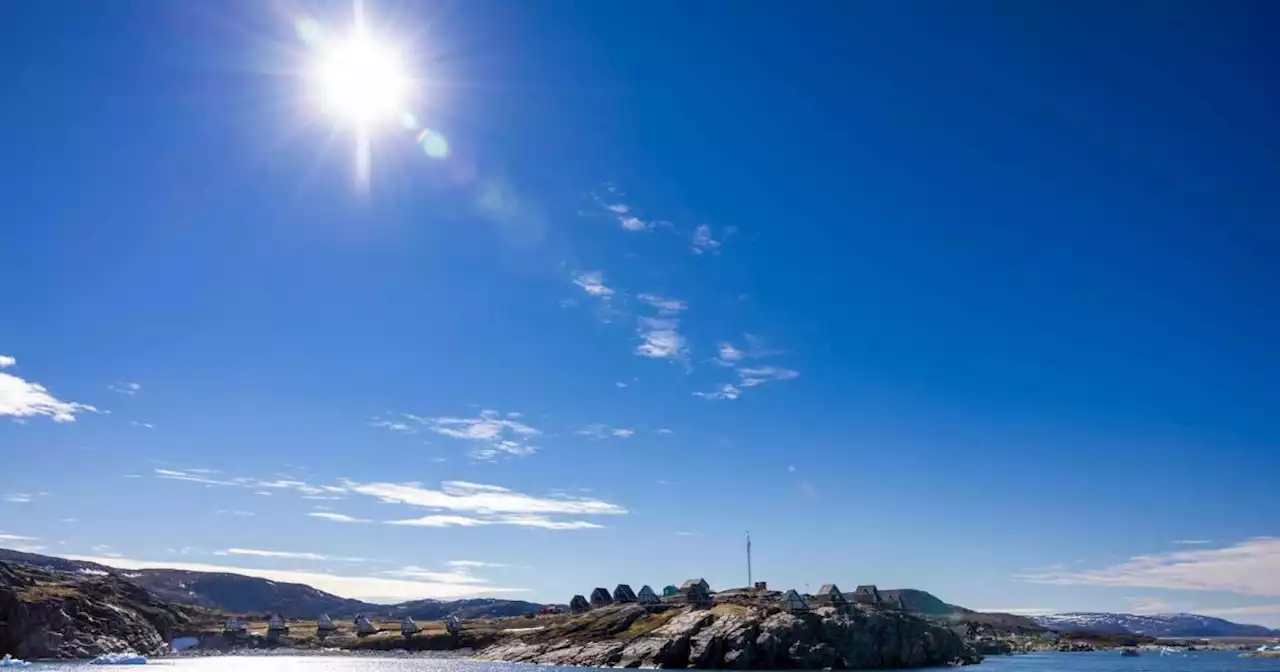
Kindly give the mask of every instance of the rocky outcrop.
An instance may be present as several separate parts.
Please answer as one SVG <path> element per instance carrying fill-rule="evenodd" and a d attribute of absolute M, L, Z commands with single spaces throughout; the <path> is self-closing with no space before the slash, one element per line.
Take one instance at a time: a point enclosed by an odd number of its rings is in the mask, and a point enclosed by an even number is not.
<path fill-rule="evenodd" d="M 709 669 L 876 669 L 934 666 L 981 661 L 981 656 L 952 631 L 902 613 L 868 609 L 840 615 L 830 608 L 807 614 L 789 614 L 774 609 L 722 604 L 710 609 L 692 609 L 688 607 L 623 605 L 598 609 L 551 628 L 496 644 L 477 654 L 483 659 L 561 666 L 690 668 Z"/>
<path fill-rule="evenodd" d="M 166 652 L 166 642 L 189 625 L 189 616 L 179 609 L 160 601 L 138 586 L 113 576 L 96 576 L 54 571 L 23 565 L 12 565 L 0 562 L 0 654 L 8 653 L 18 658 L 43 659 L 89 658 L 106 653 L 133 651 L 149 656 Z"/>

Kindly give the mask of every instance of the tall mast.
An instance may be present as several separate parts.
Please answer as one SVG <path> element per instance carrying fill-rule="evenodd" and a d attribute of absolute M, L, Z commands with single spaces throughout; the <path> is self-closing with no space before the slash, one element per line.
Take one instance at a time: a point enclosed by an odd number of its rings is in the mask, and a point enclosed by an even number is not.
<path fill-rule="evenodd" d="M 747 559 L 748 581 L 748 588 L 754 588 L 754 585 L 752 573 L 751 548 L 751 543 L 750 532 L 746 531 L 746 553 Z"/>

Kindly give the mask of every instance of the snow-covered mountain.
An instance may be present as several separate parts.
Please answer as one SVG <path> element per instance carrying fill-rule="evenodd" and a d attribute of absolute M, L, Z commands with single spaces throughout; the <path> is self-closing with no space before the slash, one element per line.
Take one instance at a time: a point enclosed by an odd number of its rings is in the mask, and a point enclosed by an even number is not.
<path fill-rule="evenodd" d="M 1133 634 L 1157 637 L 1264 637 L 1280 635 L 1280 631 L 1276 631 L 1257 625 L 1240 624 L 1213 617 L 1184 613 L 1144 615 L 1092 612 L 1076 612 L 1033 617 L 1040 626 L 1053 630 L 1066 631 L 1088 631 L 1102 633 Z"/>

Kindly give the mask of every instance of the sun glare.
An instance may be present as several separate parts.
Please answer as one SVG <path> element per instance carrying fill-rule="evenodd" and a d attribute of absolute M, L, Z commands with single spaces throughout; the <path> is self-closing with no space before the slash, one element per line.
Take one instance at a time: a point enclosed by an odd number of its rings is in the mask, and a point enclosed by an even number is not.
<path fill-rule="evenodd" d="M 410 79 L 396 50 L 366 35 L 357 34 L 345 41 L 330 45 L 323 51 L 317 73 L 317 77 L 322 103 L 328 112 L 363 127 L 398 119 L 402 113 L 409 88 Z"/>

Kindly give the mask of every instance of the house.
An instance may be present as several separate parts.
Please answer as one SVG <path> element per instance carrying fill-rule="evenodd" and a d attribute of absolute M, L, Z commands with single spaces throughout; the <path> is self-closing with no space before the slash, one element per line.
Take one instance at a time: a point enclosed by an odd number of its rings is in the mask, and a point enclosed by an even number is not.
<path fill-rule="evenodd" d="M 574 614 L 583 613 L 592 609 L 590 604 L 584 596 L 578 594 L 573 596 L 569 604 L 569 611 Z"/>
<path fill-rule="evenodd" d="M 356 629 L 358 635 L 362 636 L 376 633 L 378 629 L 370 619 L 363 614 L 358 614 L 355 619 L 354 622 Z"/>
<path fill-rule="evenodd" d="M 835 584 L 824 584 L 820 589 L 816 597 L 819 602 L 826 605 L 834 607 L 838 610 L 843 610 L 849 608 L 849 603 L 845 596 Z"/>
<path fill-rule="evenodd" d="M 400 630 L 402 635 L 407 636 L 414 634 L 420 631 L 421 629 L 412 618 L 406 615 L 402 620 L 400 624 Z"/>
<path fill-rule="evenodd" d="M 703 592 L 710 593 L 710 588 L 705 579 L 700 578 L 686 580 L 681 586 L 679 591 L 682 593 L 686 593 L 694 584 L 698 584 Z"/>
<path fill-rule="evenodd" d="M 780 600 L 780 606 L 784 611 L 794 614 L 807 613 L 809 610 L 809 606 L 803 597 L 794 589 L 789 589 Z"/>
<path fill-rule="evenodd" d="M 642 604 L 656 604 L 661 602 L 659 597 L 649 585 L 644 585 L 639 592 L 637 598 L 638 602 Z"/>
<path fill-rule="evenodd" d="M 856 589 L 854 595 L 854 601 L 860 604 L 880 605 L 883 601 L 881 595 L 876 586 L 872 585 L 859 585 Z"/>
<path fill-rule="evenodd" d="M 268 620 L 268 633 L 274 632 L 287 633 L 289 628 L 284 619 L 277 613 L 273 613 Z"/>
<path fill-rule="evenodd" d="M 629 603 L 638 601 L 635 593 L 628 584 L 618 584 L 613 593 L 613 600 L 619 603 Z"/>
<path fill-rule="evenodd" d="M 675 585 L 669 585 L 664 588 L 662 593 L 663 597 L 668 597 L 675 596 L 679 594 L 679 590 Z"/>
<path fill-rule="evenodd" d="M 224 636 L 233 637 L 243 635 L 247 632 L 247 628 L 246 624 L 236 618 L 232 617 L 225 620 L 223 631 Z"/>
<path fill-rule="evenodd" d="M 678 594 L 682 595 L 687 603 L 701 606 L 710 605 L 712 600 L 708 584 L 703 578 L 686 580 L 681 586 Z"/>
<path fill-rule="evenodd" d="M 592 592 L 590 598 L 590 603 L 593 608 L 603 607 L 611 604 L 613 600 L 608 590 L 601 587 L 597 587 Z"/>
<path fill-rule="evenodd" d="M 759 581 L 754 583 L 753 590 L 758 591 L 764 591 L 768 590 L 767 582 L 763 581 Z"/>
<path fill-rule="evenodd" d="M 451 614 L 443 619 L 444 624 L 447 631 L 450 635 L 457 635 L 461 630 L 461 623 L 456 617 Z"/>
<path fill-rule="evenodd" d="M 317 621 L 317 634 L 326 634 L 334 631 L 336 628 L 328 614 L 321 614 Z"/>

